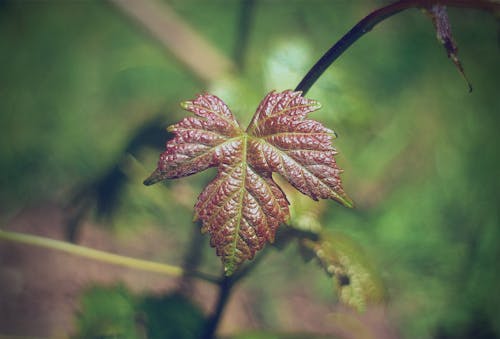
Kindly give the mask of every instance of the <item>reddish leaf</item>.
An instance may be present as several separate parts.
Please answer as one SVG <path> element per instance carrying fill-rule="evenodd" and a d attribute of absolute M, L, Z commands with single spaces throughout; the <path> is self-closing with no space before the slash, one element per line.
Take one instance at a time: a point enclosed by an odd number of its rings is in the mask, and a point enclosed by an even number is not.
<path fill-rule="evenodd" d="M 236 120 L 224 102 L 217 97 L 209 94 L 200 95 L 193 101 L 187 101 L 181 104 L 182 107 L 198 116 L 185 118 L 180 123 L 169 126 L 168 130 L 174 133 L 176 137 L 167 143 L 165 152 L 161 154 L 157 169 L 144 183 L 150 185 L 165 179 L 177 178 L 197 173 L 211 167 L 224 163 L 230 162 L 235 156 L 239 157 L 238 150 L 242 132 Z"/>
<path fill-rule="evenodd" d="M 276 231 L 280 223 L 284 222 L 288 216 L 288 202 L 284 194 L 269 175 L 260 175 L 243 160 L 235 164 L 221 166 L 218 175 L 205 189 L 201 194 L 195 207 L 196 218 L 203 221 L 202 231 L 211 233 L 211 246 L 216 247 L 217 255 L 221 257 L 225 267 L 226 274 L 230 275 L 244 260 L 253 258 L 256 251 L 260 250 L 267 240 L 273 242 Z"/>
<path fill-rule="evenodd" d="M 270 92 L 259 106 L 252 122 L 246 132 L 259 138 L 249 138 L 250 161 L 257 170 L 274 172 L 278 172 L 297 189 L 315 200 L 322 199 L 334 199 L 347 206 L 352 206 L 352 202 L 343 191 L 340 176 L 341 170 L 337 167 L 334 157 L 336 151 L 331 147 L 332 140 L 337 135 L 331 130 L 326 128 L 319 122 L 306 119 L 306 115 L 320 108 L 320 103 L 302 97 L 300 92 L 285 91 L 281 93 Z"/>
<path fill-rule="evenodd" d="M 211 233 L 211 246 L 216 248 L 217 255 L 221 256 L 227 275 L 232 274 L 242 262 L 253 257 L 268 241 L 272 242 L 279 224 L 284 222 L 289 218 L 288 202 L 284 194 L 272 177 L 272 172 L 278 172 L 301 192 L 316 200 L 320 198 L 331 198 L 347 206 L 353 206 L 343 190 L 339 175 L 341 171 L 337 166 L 334 159 L 335 152 L 331 145 L 335 133 L 315 121 L 306 119 L 307 114 L 320 108 L 317 102 L 303 98 L 300 92 L 286 91 L 279 93 L 271 92 L 261 103 L 247 131 L 242 130 L 225 104 L 213 95 L 205 94 L 183 104 L 183 108 L 194 113 L 197 117 L 186 118 L 169 128 L 176 136 L 166 144 L 166 150 L 160 157 L 157 168 L 144 184 L 149 185 L 162 180 L 190 175 L 215 166 L 219 167 L 217 176 L 201 193 L 195 207 L 195 219 L 202 220 L 202 231 Z"/>

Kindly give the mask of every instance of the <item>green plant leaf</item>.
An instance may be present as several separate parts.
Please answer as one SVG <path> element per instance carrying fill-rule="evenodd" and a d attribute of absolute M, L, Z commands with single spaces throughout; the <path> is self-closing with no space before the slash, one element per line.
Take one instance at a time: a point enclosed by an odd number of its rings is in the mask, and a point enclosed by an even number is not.
<path fill-rule="evenodd" d="M 300 244 L 302 249 L 312 253 L 326 273 L 334 278 L 339 300 L 343 303 L 360 311 L 364 310 L 369 304 L 374 304 L 382 302 L 384 298 L 384 293 L 382 284 L 379 277 L 371 267 L 370 263 L 361 250 L 350 238 L 338 232 L 332 233 L 327 233 L 323 232 L 317 241 L 309 239 L 302 239 Z"/>
<path fill-rule="evenodd" d="M 306 119 L 307 115 L 320 107 L 318 102 L 303 97 L 301 92 L 287 91 L 278 93 L 273 91 L 266 96 L 259 106 L 247 130 L 243 131 L 224 102 L 215 96 L 208 94 L 199 95 L 195 100 L 184 102 L 181 106 L 197 116 L 184 119 L 179 123 L 168 128 L 176 136 L 167 143 L 165 152 L 161 154 L 157 168 L 144 183 L 149 185 L 165 179 L 177 178 L 190 175 L 212 167 L 218 167 L 218 175 L 201 193 L 195 206 L 195 220 L 202 220 L 202 231 L 211 234 L 211 244 L 222 259 L 227 275 L 231 275 L 243 261 L 253 258 L 256 252 L 261 249 L 267 241 L 273 242 L 278 226 L 289 218 L 288 199 L 272 177 L 272 173 L 277 172 L 299 191 L 314 199 L 333 199 L 346 206 L 352 206 L 352 202 L 343 191 L 340 176 L 341 171 L 336 165 L 332 143 L 335 133 L 314 120 Z"/>
<path fill-rule="evenodd" d="M 83 295 L 81 301 L 81 308 L 76 318 L 77 334 L 72 338 L 79 339 L 115 338 L 134 339 L 139 338 L 135 325 L 135 318 L 134 303 L 132 295 L 122 286 L 114 287 L 98 287 L 96 286 L 86 291 Z"/>
<path fill-rule="evenodd" d="M 163 296 L 147 296 L 137 305 L 137 314 L 138 322 L 144 329 L 146 334 L 143 338 L 154 339 L 174 338 L 183 339 L 191 339 L 200 338 L 205 320 L 202 310 L 190 300 L 186 297 L 178 293 L 174 293 Z"/>

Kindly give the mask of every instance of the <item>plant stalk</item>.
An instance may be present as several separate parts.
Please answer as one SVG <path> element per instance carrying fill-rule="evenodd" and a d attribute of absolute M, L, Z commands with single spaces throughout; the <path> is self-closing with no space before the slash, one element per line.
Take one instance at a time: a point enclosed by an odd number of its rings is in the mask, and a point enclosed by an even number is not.
<path fill-rule="evenodd" d="M 25 244 L 46 248 L 63 252 L 78 256 L 124 267 L 135 269 L 177 277 L 183 274 L 190 275 L 214 284 L 218 282 L 217 278 L 205 273 L 194 271 L 185 272 L 181 267 L 139 259 L 129 257 L 115 254 L 65 242 L 44 237 L 8 231 L 0 230 L 0 239 Z"/>
<path fill-rule="evenodd" d="M 400 0 L 374 11 L 365 17 L 360 21 L 339 40 L 320 58 L 296 87 L 294 91 L 302 91 L 304 96 L 324 72 L 337 59 L 355 42 L 365 34 L 372 30 L 374 26 L 388 18 L 404 10 L 412 8 L 428 8 L 434 4 L 438 4 L 446 6 L 477 9 L 496 13 L 500 12 L 500 2 L 492 0 Z"/>
<path fill-rule="evenodd" d="M 215 338 L 215 334 L 218 326 L 220 322 L 222 315 L 236 281 L 231 277 L 224 277 L 219 284 L 219 292 L 214 312 L 208 319 L 203 333 L 202 338 L 207 339 L 211 339 Z"/>

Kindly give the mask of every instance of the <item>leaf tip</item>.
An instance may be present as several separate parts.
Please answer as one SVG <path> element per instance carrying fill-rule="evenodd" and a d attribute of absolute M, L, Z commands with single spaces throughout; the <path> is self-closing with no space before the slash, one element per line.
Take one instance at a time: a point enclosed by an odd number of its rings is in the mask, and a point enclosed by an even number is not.
<path fill-rule="evenodd" d="M 334 139 L 338 138 L 338 134 L 334 131 L 333 130 L 329 130 L 329 134 L 332 139 Z"/>
<path fill-rule="evenodd" d="M 180 103 L 180 107 L 185 110 L 188 110 L 191 105 L 192 105 L 192 101 L 184 101 Z"/>
<path fill-rule="evenodd" d="M 340 196 L 340 203 L 344 206 L 350 208 L 354 208 L 354 203 L 352 199 L 346 195 L 342 195 L 344 196 Z"/>
<path fill-rule="evenodd" d="M 157 168 L 150 176 L 143 181 L 143 184 L 146 186 L 150 186 L 164 179 L 161 173 Z"/>
<path fill-rule="evenodd" d="M 150 186 L 154 184 L 155 183 L 157 183 L 150 178 L 148 178 L 143 181 L 143 185 L 148 186 Z"/>
<path fill-rule="evenodd" d="M 319 110 L 322 106 L 320 102 L 315 100 L 311 100 L 310 103 L 312 108 L 316 109 L 314 110 Z"/>

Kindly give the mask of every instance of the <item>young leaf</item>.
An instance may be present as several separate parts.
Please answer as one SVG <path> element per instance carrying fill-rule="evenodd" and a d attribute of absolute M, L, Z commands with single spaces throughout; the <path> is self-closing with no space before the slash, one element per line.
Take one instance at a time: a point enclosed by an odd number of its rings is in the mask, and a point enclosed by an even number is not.
<path fill-rule="evenodd" d="M 166 150 L 160 157 L 157 168 L 144 183 L 150 185 L 165 179 L 177 178 L 197 173 L 211 167 L 218 167 L 218 175 L 201 193 L 195 206 L 195 220 L 201 220 L 203 232 L 211 234 L 211 244 L 222 259 L 227 275 L 231 275 L 244 260 L 251 259 L 268 241 L 273 242 L 277 227 L 289 218 L 288 202 L 284 193 L 272 178 L 273 171 L 279 173 L 297 189 L 315 200 L 330 198 L 350 207 L 352 203 L 343 190 L 340 178 L 341 171 L 333 160 L 336 153 L 330 144 L 335 134 L 318 122 L 306 119 L 307 114 L 319 108 L 319 103 L 302 97 L 301 92 L 288 91 L 269 93 L 259 106 L 247 131 L 243 131 L 226 105 L 218 98 L 209 94 L 200 95 L 193 101 L 186 102 L 181 106 L 197 116 L 186 118 L 168 129 L 176 136 L 166 144 Z"/>
<path fill-rule="evenodd" d="M 424 10 L 430 17 L 436 30 L 436 36 L 439 42 L 443 45 L 446 50 L 448 56 L 453 62 L 462 76 L 466 82 L 470 93 L 472 91 L 472 87 L 468 79 L 465 74 L 465 72 L 458 56 L 458 48 L 453 38 L 453 37 L 446 8 L 446 6 L 439 4 L 435 4 Z"/>
<path fill-rule="evenodd" d="M 247 131 L 251 135 L 258 138 L 249 138 L 249 145 L 251 162 L 258 170 L 276 172 L 280 174 L 298 190 L 315 200 L 321 199 L 333 199 L 351 208 L 352 202 L 343 191 L 340 178 L 341 170 L 337 167 L 334 157 L 336 151 L 331 147 L 332 139 L 336 137 L 335 133 L 318 122 L 306 119 L 306 115 L 322 107 L 318 102 L 304 98 L 301 92 L 286 91 L 281 93 L 270 92 L 259 106 Z"/>
<path fill-rule="evenodd" d="M 337 232 L 333 234 L 329 233 L 322 233 L 317 241 L 303 238 L 300 243 L 301 250 L 309 252 L 316 258 L 327 274 L 334 278 L 339 300 L 343 303 L 360 311 L 364 310 L 368 304 L 380 303 L 384 298 L 384 293 L 382 284 L 377 274 L 372 270 L 367 258 L 363 256 L 362 252 L 354 242 L 346 236 Z"/>
<path fill-rule="evenodd" d="M 244 260 L 253 258 L 256 251 L 260 250 L 267 240 L 273 242 L 276 231 L 280 223 L 284 222 L 288 216 L 288 202 L 284 194 L 268 174 L 261 175 L 249 166 L 242 158 L 241 161 L 230 166 L 226 165 L 221 167 L 217 176 L 205 189 L 201 194 L 195 207 L 196 218 L 203 221 L 202 233 L 208 231 L 211 235 L 211 245 L 216 248 L 217 255 L 221 257 L 227 274 L 231 274 Z"/>
<path fill-rule="evenodd" d="M 199 117 L 186 117 L 179 123 L 168 127 L 168 131 L 173 132 L 176 136 L 166 144 L 166 151 L 161 154 L 157 168 L 149 178 L 144 181 L 144 185 L 150 185 L 162 180 L 183 177 L 200 172 L 210 167 L 217 166 L 221 163 L 231 162 L 233 158 L 240 156 L 239 152 L 242 132 L 236 120 L 224 102 L 217 97 L 209 94 L 199 95 L 194 101 L 182 102 L 181 107 Z"/>

